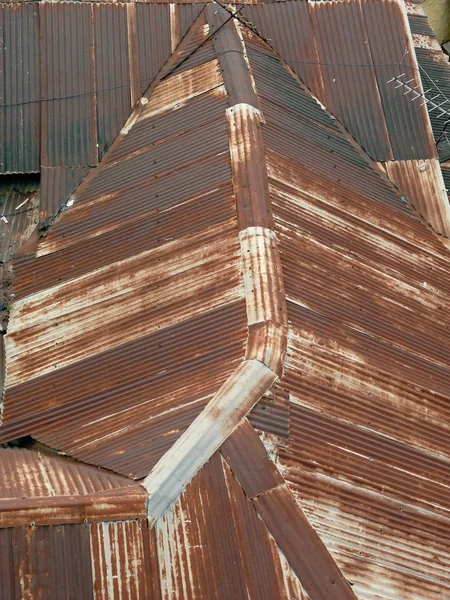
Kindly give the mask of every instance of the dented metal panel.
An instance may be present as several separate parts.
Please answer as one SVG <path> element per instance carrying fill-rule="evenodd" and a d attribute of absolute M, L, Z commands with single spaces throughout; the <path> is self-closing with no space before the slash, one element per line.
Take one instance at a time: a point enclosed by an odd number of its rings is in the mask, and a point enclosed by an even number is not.
<path fill-rule="evenodd" d="M 39 172 L 39 101 L 41 96 L 39 77 L 39 47 L 38 8 L 37 4 L 27 3 L 19 6 L 2 4 L 0 8 L 0 138 L 0 172 L 7 173 Z"/>

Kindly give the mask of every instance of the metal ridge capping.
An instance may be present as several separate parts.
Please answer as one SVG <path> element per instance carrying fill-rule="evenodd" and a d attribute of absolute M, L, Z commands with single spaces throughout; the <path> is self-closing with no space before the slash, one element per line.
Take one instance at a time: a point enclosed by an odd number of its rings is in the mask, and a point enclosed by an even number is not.
<path fill-rule="evenodd" d="M 172 505 L 195 475 L 236 428 L 263 395 L 281 375 L 287 344 L 287 312 L 280 260 L 272 217 L 262 135 L 260 130 L 261 114 L 257 107 L 257 98 L 244 54 L 243 42 L 233 19 L 227 27 L 223 27 L 230 14 L 214 5 L 206 7 L 208 21 L 212 31 L 219 31 L 213 38 L 231 107 L 227 111 L 233 182 L 238 220 L 242 271 L 244 283 L 248 328 L 247 350 L 243 361 L 231 375 L 192 424 L 160 460 L 143 483 L 148 493 L 148 517 L 151 525 Z M 227 48 L 237 46 L 239 52 L 221 52 L 226 43 Z"/>

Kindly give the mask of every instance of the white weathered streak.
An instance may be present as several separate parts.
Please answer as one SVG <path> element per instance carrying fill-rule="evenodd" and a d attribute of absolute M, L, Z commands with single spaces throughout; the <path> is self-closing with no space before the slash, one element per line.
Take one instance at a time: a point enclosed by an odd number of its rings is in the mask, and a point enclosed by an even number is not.
<path fill-rule="evenodd" d="M 277 380 L 277 375 L 262 363 L 256 360 L 245 361 L 235 370 L 204 410 L 157 464 L 145 480 L 143 484 L 149 495 L 148 502 L 148 517 L 151 523 L 155 522 L 176 500 L 190 481 L 239 424 L 264 393 Z"/>

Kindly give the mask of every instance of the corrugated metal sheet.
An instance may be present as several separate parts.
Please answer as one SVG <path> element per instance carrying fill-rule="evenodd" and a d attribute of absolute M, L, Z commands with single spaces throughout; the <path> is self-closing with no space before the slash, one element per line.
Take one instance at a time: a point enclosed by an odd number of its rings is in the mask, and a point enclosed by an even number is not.
<path fill-rule="evenodd" d="M 22 175 L 15 177 L 1 177 L 0 182 L 0 197 L 1 217 L 5 217 L 6 221 L 0 221 L 0 262 L 8 262 L 10 258 L 24 243 L 38 225 L 39 219 L 40 189 L 39 175 L 32 175 L 26 176 Z"/>
<path fill-rule="evenodd" d="M 285 599 L 289 589 L 295 588 L 299 599 L 308 598 L 297 579 L 279 553 L 276 545 L 248 499 L 226 465 L 222 465 L 220 455 L 216 453 L 189 485 L 177 504 L 157 522 L 158 550 L 163 599 L 176 598 L 237 598 L 258 600 L 262 598 Z"/>
<path fill-rule="evenodd" d="M 71 525 L 0 529 L 0 592 L 2 598 L 27 598 L 65 600 L 70 597 L 86 600 L 94 600 L 92 585 L 92 571 L 90 561 L 90 536 L 89 525 Z"/>
<path fill-rule="evenodd" d="M 289 432 L 289 393 L 278 386 L 274 386 L 273 390 L 269 393 L 265 394 L 248 416 L 249 421 L 255 428 L 268 433 L 271 433 L 282 438 L 288 438 Z"/>
<path fill-rule="evenodd" d="M 73 207 L 68 210 L 37 249 L 38 259 L 26 255 L 15 263 L 19 286 L 11 324 L 7 381 L 17 400 L 5 399 L 3 417 L 5 436 L 10 437 L 25 429 L 49 445 L 69 452 L 74 456 L 135 477 L 143 477 L 184 430 L 244 356 L 246 321 L 240 270 L 238 236 L 229 164 L 226 116 L 211 122 L 209 115 L 186 133 L 184 119 L 176 119 L 180 131 L 170 125 L 171 103 L 170 78 L 161 83 L 165 91 L 161 97 L 155 91 L 158 113 L 142 120 L 151 136 L 158 130 L 162 133 L 156 144 L 135 152 L 132 146 L 111 165 L 86 182 Z M 205 93 L 210 89 L 210 78 L 204 78 L 204 66 L 191 72 L 192 79 L 201 74 Z M 183 102 L 178 74 L 173 75 L 174 94 Z M 166 125 L 162 119 L 164 96 L 168 107 Z M 223 106 L 223 93 L 216 96 L 217 107 Z M 134 182 L 147 192 L 140 198 Z M 34 390 L 31 404 L 28 389 Z"/>
<path fill-rule="evenodd" d="M 262 130 L 266 146 L 266 154 L 275 152 L 279 159 L 271 155 L 268 161 L 269 177 L 283 177 L 282 170 L 288 168 L 290 173 L 300 164 L 314 172 L 322 179 L 328 180 L 330 185 L 339 187 L 344 185 L 347 189 L 402 208 L 399 196 L 378 169 L 362 151 L 356 147 L 345 131 L 336 129 L 331 117 L 315 99 L 289 74 L 280 61 L 274 57 L 260 51 L 250 40 L 247 44 L 249 58 L 266 123 Z"/>
<path fill-rule="evenodd" d="M 146 519 L 112 523 L 106 522 L 91 525 L 91 548 L 94 600 L 160 600 L 159 576 L 150 545 L 150 537 L 154 537 L 154 531 L 149 531 Z"/>
<path fill-rule="evenodd" d="M 172 53 L 171 40 L 170 4 L 136 3 L 136 19 L 137 49 L 138 67 L 137 72 L 140 85 L 141 94 L 145 91 L 148 86 Z"/>
<path fill-rule="evenodd" d="M 411 33 L 416 34 L 427 35 L 425 36 L 435 37 L 435 33 L 429 23 L 427 16 L 421 15 L 408 14 L 408 20 L 411 31 Z"/>
<path fill-rule="evenodd" d="M 98 160 L 96 124 L 94 61 L 93 5 L 86 3 L 41 3 L 39 9 L 41 60 L 41 89 L 46 98 L 59 98 L 41 103 L 41 165 L 53 167 L 65 167 L 96 165 Z"/>
<path fill-rule="evenodd" d="M 62 206 L 68 201 L 71 195 L 89 171 L 89 167 L 42 167 L 41 172 L 40 203 L 40 219 L 44 224 L 47 219 L 57 215 Z"/>
<path fill-rule="evenodd" d="M 186 34 L 191 26 L 205 6 L 205 3 L 193 3 L 187 4 L 177 4 L 176 6 L 178 11 L 179 29 L 180 40 L 183 39 Z"/>
<path fill-rule="evenodd" d="M 130 54 L 127 21 L 127 6 L 123 5 L 100 4 L 94 6 L 93 18 L 94 24 L 95 70 L 96 89 L 97 131 L 98 154 L 100 158 L 119 132 L 129 115 L 132 104 L 130 82 L 131 71 L 129 62 Z"/>
<path fill-rule="evenodd" d="M 117 475 L 61 457 L 45 455 L 41 452 L 29 450 L 22 448 L 0 448 L 0 461 L 2 472 L 0 492 L 0 498 L 5 499 L 60 496 L 81 496 L 133 486 L 135 488 L 135 483 Z"/>
<path fill-rule="evenodd" d="M 280 3 L 263 6 L 245 7 L 244 14 L 270 42 L 273 47 L 326 106 L 340 119 L 362 147 L 376 160 L 388 160 L 392 152 L 395 159 L 429 158 L 436 156 L 425 106 L 412 102 L 387 81 L 399 74 L 397 64 L 401 62 L 403 70 L 420 86 L 420 81 L 405 13 L 399 3 L 388 1 L 354 3 L 340 2 Z"/>
<path fill-rule="evenodd" d="M 38 4 L 29 3 L 19 6 L 1 4 L 0 9 L 0 159 L 0 173 L 39 171 L 39 137 L 35 134 L 39 131 L 40 111 L 38 102 L 40 98 L 39 61 Z"/>

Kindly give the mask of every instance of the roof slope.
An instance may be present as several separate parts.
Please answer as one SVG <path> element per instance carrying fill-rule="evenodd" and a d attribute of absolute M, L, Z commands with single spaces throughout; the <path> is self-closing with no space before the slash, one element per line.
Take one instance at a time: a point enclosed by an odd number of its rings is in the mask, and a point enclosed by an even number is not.
<path fill-rule="evenodd" d="M 305 591 L 313 599 L 397 597 L 418 600 L 447 596 L 450 552 L 444 536 L 448 523 L 448 382 L 450 374 L 445 331 L 448 326 L 448 250 L 386 176 L 262 38 L 214 5 L 200 17 L 106 157 L 103 166 L 79 187 L 74 205 L 30 254 L 16 259 L 17 298 L 7 339 L 9 361 L 1 433 L 5 439 L 27 433 L 79 457 L 137 477 L 153 468 L 144 483 L 149 493 L 149 518 L 158 530 L 162 585 L 166 597 L 234 593 L 249 598 L 260 589 L 252 568 L 264 571 L 269 589 Z M 254 430 L 244 418 L 263 395 L 264 405 L 280 416 L 275 425 L 259 415 L 258 425 L 271 433 L 262 436 L 273 455 L 270 463 Z M 209 580 L 201 575 L 208 566 L 204 547 L 225 558 Z M 259 555 L 246 549 L 250 522 L 259 541 Z M 223 508 L 217 537 L 212 529 L 216 495 Z M 287 569 L 279 547 L 300 581 Z M 412 532 L 403 518 L 411 519 L 418 530 Z M 232 472 L 216 452 L 219 447 Z"/>

